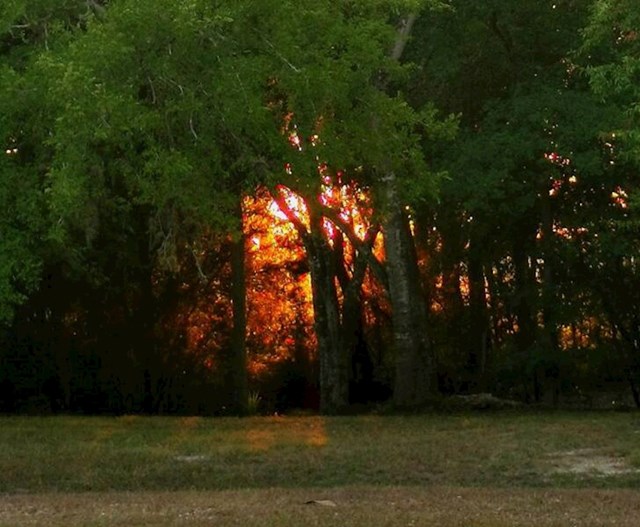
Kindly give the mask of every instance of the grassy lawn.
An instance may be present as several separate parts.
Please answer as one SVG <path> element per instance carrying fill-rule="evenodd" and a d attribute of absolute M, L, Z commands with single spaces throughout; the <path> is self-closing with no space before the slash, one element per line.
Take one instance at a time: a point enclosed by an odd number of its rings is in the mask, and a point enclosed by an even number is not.
<path fill-rule="evenodd" d="M 638 525 L 640 513 L 640 434 L 640 413 L 490 413 L 486 414 L 405 416 L 229 418 L 94 417 L 0 417 L 0 525 L 435 525 Z M 331 500 L 328 504 L 304 504 L 311 500 Z"/>

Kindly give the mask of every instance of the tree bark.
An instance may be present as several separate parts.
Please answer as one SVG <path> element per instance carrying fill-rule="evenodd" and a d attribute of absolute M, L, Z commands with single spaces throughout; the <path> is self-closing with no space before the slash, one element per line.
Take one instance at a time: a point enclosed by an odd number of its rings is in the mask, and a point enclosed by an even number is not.
<path fill-rule="evenodd" d="M 378 180 L 382 187 L 385 203 L 383 229 L 392 318 L 395 363 L 394 404 L 399 407 L 410 407 L 420 405 L 436 392 L 436 380 L 435 361 L 427 332 L 428 323 L 426 307 L 422 293 L 416 254 L 407 216 L 404 212 L 397 188 L 397 181 L 394 172 L 388 172 Z"/>
<path fill-rule="evenodd" d="M 311 223 L 311 232 L 306 246 L 310 263 L 315 325 L 316 334 L 318 341 L 318 353 L 320 365 L 320 411 L 324 414 L 332 414 L 339 413 L 345 409 L 348 404 L 348 358 L 345 352 L 345 345 L 341 329 L 341 321 L 339 304 L 331 255 L 322 231 L 322 217 L 310 211 Z"/>
<path fill-rule="evenodd" d="M 523 228 L 515 231 L 520 235 L 514 239 L 513 250 L 513 258 L 515 273 L 515 302 L 514 311 L 517 319 L 518 329 L 516 336 L 516 342 L 517 348 L 526 368 L 530 373 L 533 386 L 533 398 L 535 402 L 539 402 L 541 396 L 540 389 L 540 382 L 535 364 L 537 360 L 535 346 L 537 335 L 537 323 L 535 315 L 535 294 L 536 288 L 534 271 L 529 261 L 529 255 L 523 238 L 528 229 Z M 525 397 L 529 400 L 531 395 L 527 390 Z"/>
<path fill-rule="evenodd" d="M 469 247 L 468 256 L 469 300 L 469 346 L 470 344 L 468 363 L 474 379 L 476 390 L 481 392 L 486 391 L 487 382 L 486 375 L 489 349 L 490 343 L 486 289 L 482 261 L 476 237 L 472 234 Z"/>
<path fill-rule="evenodd" d="M 399 192 L 399 184 L 395 172 L 387 167 L 379 167 L 375 172 L 381 199 L 379 208 L 382 212 L 384 237 L 390 300 L 391 305 L 395 362 L 394 403 L 399 407 L 409 407 L 421 405 L 436 391 L 435 357 L 427 334 L 428 321 L 426 307 L 421 289 L 417 258 L 407 216 Z M 390 56 L 393 61 L 400 61 L 418 13 L 410 13 L 401 22 Z M 386 83 L 382 77 L 377 86 L 382 91 L 387 91 Z M 372 129 L 377 130 L 377 119 L 373 118 Z"/>
<path fill-rule="evenodd" d="M 543 265 L 541 298 L 542 302 L 542 314 L 544 337 L 542 344 L 548 347 L 545 363 L 545 377 L 551 381 L 552 397 L 554 406 L 558 406 L 561 384 L 561 372 L 558 319 L 557 309 L 558 305 L 558 300 L 555 287 L 553 263 L 554 254 L 553 241 L 554 234 L 553 229 L 553 219 L 549 194 L 543 190 L 541 194 L 541 222 Z"/>
<path fill-rule="evenodd" d="M 246 340 L 247 317 L 246 310 L 246 273 L 245 250 L 245 237 L 242 227 L 242 207 L 239 201 L 238 206 L 238 212 L 240 223 L 240 231 L 237 238 L 232 241 L 231 248 L 231 293 L 233 317 L 233 324 L 231 338 L 231 371 L 234 411 L 240 415 L 245 415 L 248 410 L 248 401 L 249 397 L 247 373 Z"/>
<path fill-rule="evenodd" d="M 324 414 L 335 414 L 344 411 L 348 404 L 348 355 L 345 351 L 345 344 L 342 332 L 342 323 L 336 283 L 336 271 L 334 266 L 332 250 L 325 238 L 323 227 L 323 215 L 311 200 L 307 200 L 310 221 L 309 230 L 289 207 L 282 194 L 277 190 L 271 194 L 282 211 L 293 224 L 301 238 L 310 264 L 310 272 L 314 313 L 314 328 L 317 340 L 318 357 L 320 369 L 320 412 Z"/>

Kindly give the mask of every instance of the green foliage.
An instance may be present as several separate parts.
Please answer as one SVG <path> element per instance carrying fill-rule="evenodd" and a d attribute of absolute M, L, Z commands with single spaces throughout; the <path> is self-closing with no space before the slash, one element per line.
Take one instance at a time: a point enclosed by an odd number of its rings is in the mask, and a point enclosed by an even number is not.
<path fill-rule="evenodd" d="M 638 32 L 640 21 L 640 14 L 634 2 L 625 1 L 615 2 L 599 0 L 594 3 L 589 22 L 584 31 L 584 43 L 581 51 L 594 92 L 603 99 L 617 104 L 626 111 L 625 118 L 620 120 L 617 130 L 619 143 L 622 148 L 621 155 L 629 155 L 637 161 L 640 160 L 640 138 L 637 131 L 640 124 L 640 115 L 638 111 L 640 102 L 640 90 L 637 83 L 640 78 L 640 36 Z"/>
<path fill-rule="evenodd" d="M 226 229 L 236 221 L 232 214 L 235 198 L 242 189 L 257 181 L 255 167 L 261 159 L 270 158 L 279 136 L 277 123 L 268 110 L 265 91 L 272 73 L 267 60 L 257 48 L 259 40 L 267 39 L 256 30 L 238 31 L 241 25 L 261 16 L 260 10 L 247 12 L 218 9 L 206 2 L 122 2 L 112 5 L 104 22 L 94 24 L 61 55 L 41 61 L 44 73 L 53 80 L 53 99 L 64 102 L 53 140 L 56 156 L 52 172 L 53 208 L 73 217 L 74 208 L 88 206 L 85 197 L 100 194 L 99 188 L 115 178 L 120 179 L 126 193 L 125 199 L 149 204 L 158 210 L 176 208 L 188 222 Z"/>
<path fill-rule="evenodd" d="M 49 216 L 48 200 L 49 184 L 46 176 L 51 162 L 50 138 L 57 104 L 49 104 L 47 80 L 35 65 L 40 55 L 48 50 L 58 49 L 68 42 L 71 34 L 90 18 L 86 3 L 78 0 L 28 2 L 17 0 L 3 3 L 0 7 L 0 233 L 0 322 L 10 322 L 15 306 L 24 301 L 38 286 L 43 265 L 54 256 L 47 231 L 52 221 L 57 225 L 57 219 Z"/>
<path fill-rule="evenodd" d="M 382 78 L 391 85 L 403 86 L 407 79 L 407 68 L 390 59 L 389 52 L 396 37 L 394 21 L 401 3 L 366 3 L 367 10 L 350 3 L 324 2 L 309 10 L 301 10 L 292 4 L 288 8 L 283 4 L 277 17 L 289 20 L 286 25 L 272 23 L 262 32 L 267 48 L 274 51 L 276 88 L 279 95 L 282 115 L 292 114 L 297 133 L 305 144 L 310 136 L 317 134 L 320 140 L 313 149 L 307 145 L 299 152 L 288 154 L 294 170 L 289 185 L 310 195 L 317 192 L 320 182 L 315 173 L 318 161 L 325 162 L 336 169 L 385 166 L 407 175 L 408 180 L 427 172 L 419 143 L 421 133 L 428 127 L 435 132 L 436 112 L 426 111 L 421 113 L 408 105 L 400 90 L 385 92 L 378 87 Z M 348 176 L 359 177 L 352 169 Z"/>
<path fill-rule="evenodd" d="M 37 286 L 41 261 L 40 241 L 38 237 L 42 230 L 45 211 L 37 174 L 33 170 L 35 158 L 30 160 L 29 143 L 22 140 L 24 131 L 16 127 L 16 122 L 26 111 L 24 105 L 30 98 L 22 96 L 23 80 L 9 67 L 0 61 L 0 230 L 1 234 L 0 239 L 0 324 L 11 320 L 14 307 L 22 302 L 31 291 Z M 27 118 L 21 125 L 26 128 L 31 124 L 28 119 L 33 118 L 27 114 Z"/>
<path fill-rule="evenodd" d="M 0 160 L 0 201 L 2 208 L 0 215 L 0 231 L 2 235 L 0 242 L 0 324 L 12 320 L 15 306 L 21 304 L 38 285 L 42 263 L 37 238 L 42 229 L 42 203 L 37 190 L 24 171 L 17 170 L 4 160 Z"/>
<path fill-rule="evenodd" d="M 585 38 L 582 52 L 593 91 L 603 100 L 620 108 L 616 121 L 606 128 L 610 160 L 609 171 L 619 186 L 614 190 L 627 196 L 623 207 L 618 206 L 615 212 L 597 222 L 598 238 L 591 239 L 585 258 L 585 264 L 596 277 L 595 285 L 608 320 L 620 335 L 623 351 L 621 359 L 632 377 L 637 379 L 640 371 L 640 356 L 637 344 L 640 335 L 636 315 L 640 301 L 637 294 L 640 277 L 636 263 L 639 254 L 638 235 L 640 221 L 636 204 L 640 188 L 640 181 L 637 175 L 640 162 L 640 91 L 637 84 L 640 77 L 640 33 L 640 13 L 635 3 L 624 0 L 619 2 L 600 0 L 594 2 L 589 23 L 584 31 Z"/>
<path fill-rule="evenodd" d="M 150 285 L 163 267 L 176 270 L 201 234 L 238 232 L 238 201 L 258 185 L 284 183 L 308 199 L 318 196 L 322 183 L 317 170 L 320 162 L 376 191 L 375 170 L 394 171 L 420 235 L 418 251 L 431 256 L 423 271 L 430 285 L 441 274 L 453 282 L 476 262 L 482 288 L 492 280 L 491 305 L 481 293 L 479 317 L 460 295 L 436 319 L 445 355 L 451 349 L 451 377 L 464 366 L 473 344 L 451 338 L 451 329 L 479 324 L 498 349 L 511 353 L 504 362 L 529 368 L 508 374 L 528 382 L 538 369 L 564 364 L 547 346 L 552 329 L 593 316 L 627 332 L 621 340 L 626 364 L 637 367 L 633 336 L 638 300 L 638 167 L 640 163 L 640 59 L 639 12 L 634 0 L 527 0 L 519 2 L 460 0 L 349 0 L 228 2 L 159 0 L 114 0 L 107 2 L 76 0 L 6 0 L 0 9 L 0 321 L 10 321 L 15 308 L 33 295 L 43 277 L 61 275 L 101 293 L 105 305 L 85 307 L 88 311 L 123 302 L 130 318 L 135 306 L 154 304 Z M 403 63 L 389 57 L 400 26 L 409 13 L 420 13 Z M 64 321 L 67 308 L 80 318 L 79 295 L 56 314 Z M 529 343 L 518 342 L 527 318 L 533 329 Z M 292 149 L 286 137 L 296 132 L 303 148 Z M 618 191 L 626 192 L 625 207 L 611 200 Z M 141 333 L 157 324 L 152 309 Z M 606 296 L 613 290 L 623 301 L 614 306 Z M 568 237 L 552 235 L 555 228 L 571 231 Z M 37 308 L 49 313 L 51 297 Z"/>
<path fill-rule="evenodd" d="M 427 174 L 418 143 L 423 130 L 437 131 L 435 111 L 415 112 L 399 94 L 390 96 L 377 89 L 375 80 L 381 76 L 400 83 L 407 73 L 388 58 L 395 33 L 395 20 L 412 10 L 442 8 L 445 3 L 416 1 L 320 2 L 301 10 L 295 1 L 216 5 L 203 1 L 113 1 L 106 8 L 76 0 L 31 2 L 17 1 L 3 4 L 0 14 L 0 50 L 4 51 L 3 88 L 10 90 L 29 83 L 28 95 L 18 103 L 7 90 L 4 96 L 12 111 L 2 112 L 7 148 L 23 136 L 35 146 L 26 167 L 31 183 L 25 190 L 41 218 L 37 228 L 49 230 L 45 236 L 77 272 L 95 274 L 99 239 L 122 237 L 109 229 L 126 229 L 141 208 L 146 206 L 150 226 L 153 214 L 173 220 L 162 231 L 182 232 L 185 237 L 204 227 L 226 231 L 237 227 L 235 212 L 238 195 L 266 178 L 283 179 L 282 164 L 293 161 L 298 188 L 318 188 L 316 169 L 318 158 L 343 168 L 389 164 L 401 174 Z M 295 157 L 282 136 L 283 117 L 292 113 L 300 135 L 321 134 L 321 143 Z M 420 194 L 434 193 L 433 178 L 411 179 L 406 188 Z M 40 130 L 15 130 L 18 118 L 41 126 Z M 34 233 L 16 225 L 16 236 L 35 237 Z M 19 274 L 12 278 L 17 283 L 36 283 Z M 372 118 L 378 123 L 376 134 L 370 133 Z M 33 244 L 14 242 L 30 252 Z M 13 266 L 7 263 L 5 276 L 12 276 Z M 15 160 L 5 159 L 3 165 L 13 167 Z M 38 267 L 26 264 L 22 272 Z M 162 238 L 153 231 L 150 240 Z M 12 188 L 12 178 L 3 181 Z"/>

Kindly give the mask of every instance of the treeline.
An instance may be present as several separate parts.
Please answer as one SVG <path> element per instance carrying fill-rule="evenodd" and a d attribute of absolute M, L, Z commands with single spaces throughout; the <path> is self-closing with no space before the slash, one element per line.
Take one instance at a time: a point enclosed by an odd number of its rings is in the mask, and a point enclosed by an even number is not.
<path fill-rule="evenodd" d="M 637 267 L 640 245 L 635 203 L 639 169 L 640 10 L 633 0 L 478 1 L 474 0 L 424 1 L 319 0 L 308 6 L 292 1 L 229 2 L 158 0 L 12 0 L 0 12 L 0 411 L 123 412 L 223 414 L 310 408 L 333 414 L 355 404 L 390 401 L 399 408 L 420 407 L 444 395 L 486 392 L 529 403 L 588 403 L 599 394 L 625 391 L 640 408 L 640 281 Z"/>

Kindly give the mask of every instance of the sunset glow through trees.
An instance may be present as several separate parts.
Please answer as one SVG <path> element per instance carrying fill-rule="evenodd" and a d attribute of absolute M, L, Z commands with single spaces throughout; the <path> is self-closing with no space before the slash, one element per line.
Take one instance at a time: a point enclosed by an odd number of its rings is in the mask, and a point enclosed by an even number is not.
<path fill-rule="evenodd" d="M 481 2 L 466 0 L 295 1 L 117 0 L 42 2 L 19 1 L 0 11 L 0 412 L 13 412 L 38 400 L 61 412 L 235 414 L 305 407 L 333 415 L 384 402 L 399 408 L 421 408 L 442 396 L 488 392 L 527 403 L 553 404 L 586 391 L 629 390 L 640 408 L 640 249 L 637 212 L 640 156 L 638 66 L 640 12 L 632 0 Z"/>

